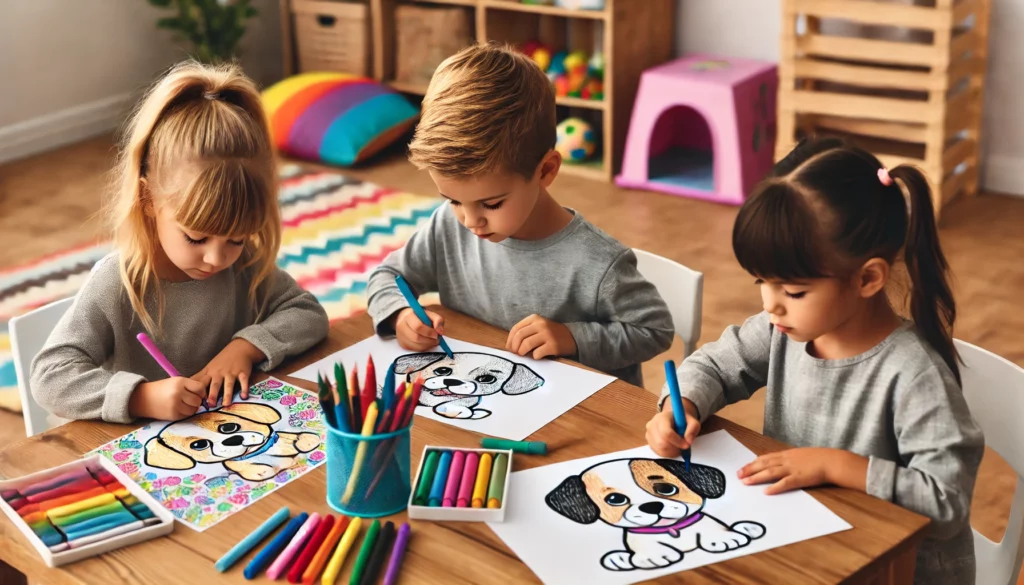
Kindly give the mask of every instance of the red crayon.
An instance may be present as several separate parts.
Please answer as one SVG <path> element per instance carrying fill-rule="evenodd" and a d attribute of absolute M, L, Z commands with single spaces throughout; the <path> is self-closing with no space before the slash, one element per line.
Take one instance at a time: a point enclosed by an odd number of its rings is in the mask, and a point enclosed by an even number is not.
<path fill-rule="evenodd" d="M 90 476 L 49 490 L 40 492 L 27 496 L 26 499 L 32 503 L 41 503 L 48 500 L 75 494 L 101 486 L 97 481 Z"/>

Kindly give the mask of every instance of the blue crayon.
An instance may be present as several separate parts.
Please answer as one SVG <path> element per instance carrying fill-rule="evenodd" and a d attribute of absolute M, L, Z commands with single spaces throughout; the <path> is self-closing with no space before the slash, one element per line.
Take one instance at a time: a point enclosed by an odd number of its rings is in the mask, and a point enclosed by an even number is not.
<path fill-rule="evenodd" d="M 115 526 L 120 524 L 133 522 L 138 520 L 138 517 L 126 510 L 124 511 L 108 514 L 62 527 L 66 533 L 77 532 L 90 529 L 94 527 L 116 522 Z"/>
<path fill-rule="evenodd" d="M 453 456 L 452 451 L 444 451 L 440 457 L 437 470 L 434 477 L 429 497 L 429 505 L 435 507 L 439 506 L 442 502 Z"/>
<path fill-rule="evenodd" d="M 252 549 L 269 534 L 288 519 L 290 512 L 288 507 L 282 507 L 255 530 L 238 543 L 215 563 L 215 568 L 220 572 L 224 572 L 233 565 L 244 555 Z"/>
<path fill-rule="evenodd" d="M 96 534 L 127 524 L 140 521 L 132 515 L 129 520 L 116 519 L 93 525 L 91 527 L 79 530 L 64 530 L 65 535 L 69 541 Z"/>
<path fill-rule="evenodd" d="M 268 566 L 287 545 L 295 534 L 305 522 L 308 518 L 308 513 L 304 512 L 293 518 L 278 535 L 257 554 L 244 569 L 244 577 L 248 580 L 254 579 Z"/>

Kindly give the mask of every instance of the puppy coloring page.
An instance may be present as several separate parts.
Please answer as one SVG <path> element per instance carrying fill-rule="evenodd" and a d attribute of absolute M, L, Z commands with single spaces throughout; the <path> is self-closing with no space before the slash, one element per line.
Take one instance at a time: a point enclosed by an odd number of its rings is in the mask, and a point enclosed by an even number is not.
<path fill-rule="evenodd" d="M 693 446 L 689 472 L 681 459 L 662 459 L 645 447 L 550 465 L 512 473 L 505 521 L 488 525 L 543 582 L 621 585 L 639 582 L 850 529 L 850 525 L 803 490 L 772 496 L 763 494 L 766 486 L 745 486 L 736 477 L 738 470 L 756 456 L 724 430 L 698 437 Z"/>
<path fill-rule="evenodd" d="M 512 440 L 522 440 L 613 381 L 614 377 L 549 360 L 535 360 L 499 350 L 446 337 L 455 359 L 449 358 L 439 349 L 421 353 L 411 352 L 400 347 L 397 341 L 374 336 L 338 352 L 290 375 L 315 383 L 318 373 L 333 381 L 334 363 L 342 363 L 348 373 L 355 366 L 362 384 L 368 357 L 373 356 L 379 389 L 384 386 L 389 366 L 394 363 L 397 383 L 423 378 L 424 386 L 416 411 L 418 415 L 484 434 Z"/>
<path fill-rule="evenodd" d="M 197 531 L 203 531 L 317 467 L 326 459 L 324 449 L 325 431 L 317 396 L 272 378 L 251 386 L 248 400 L 241 400 L 237 393 L 231 406 L 201 410 L 191 417 L 175 422 L 155 421 L 93 451 L 108 458 L 165 507 L 182 523 Z"/>

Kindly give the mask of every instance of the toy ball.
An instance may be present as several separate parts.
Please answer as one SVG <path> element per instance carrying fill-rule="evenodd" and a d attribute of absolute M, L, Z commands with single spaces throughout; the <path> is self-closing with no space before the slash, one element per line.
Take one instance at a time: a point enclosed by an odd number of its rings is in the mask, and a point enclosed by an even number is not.
<path fill-rule="evenodd" d="M 568 72 L 581 67 L 586 70 L 588 59 L 586 53 L 582 51 L 575 51 L 564 58 L 564 67 Z"/>
<path fill-rule="evenodd" d="M 540 67 L 542 71 L 547 71 L 551 64 L 551 53 L 549 49 L 543 46 L 541 46 L 536 48 L 530 56 L 536 64 Z"/>
<path fill-rule="evenodd" d="M 569 87 L 569 80 L 567 76 L 563 75 L 559 75 L 555 77 L 554 82 L 555 94 L 559 97 L 565 97 L 569 95 L 570 88 Z"/>
<path fill-rule="evenodd" d="M 557 140 L 555 148 L 565 160 L 572 162 L 581 162 L 593 155 L 596 149 L 596 134 L 589 123 L 579 118 L 571 117 L 558 124 L 556 131 Z"/>
<path fill-rule="evenodd" d="M 555 76 L 566 73 L 565 61 L 567 57 L 567 53 L 565 51 L 561 51 L 554 54 L 551 59 L 551 62 L 547 70 L 550 76 Z"/>

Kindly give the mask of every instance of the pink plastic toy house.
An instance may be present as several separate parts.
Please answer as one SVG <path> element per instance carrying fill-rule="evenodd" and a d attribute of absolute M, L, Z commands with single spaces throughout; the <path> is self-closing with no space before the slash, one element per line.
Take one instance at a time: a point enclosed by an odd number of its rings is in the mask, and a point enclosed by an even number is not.
<path fill-rule="evenodd" d="M 620 175 L 615 178 L 619 186 L 654 190 L 726 203 L 741 204 L 754 185 L 769 172 L 773 164 L 777 79 L 777 68 L 772 62 L 695 55 L 673 61 L 647 70 L 643 73 L 633 111 Z"/>

